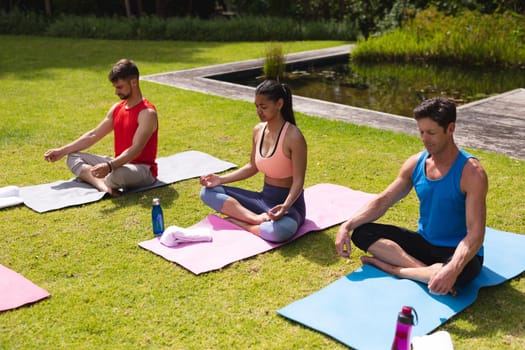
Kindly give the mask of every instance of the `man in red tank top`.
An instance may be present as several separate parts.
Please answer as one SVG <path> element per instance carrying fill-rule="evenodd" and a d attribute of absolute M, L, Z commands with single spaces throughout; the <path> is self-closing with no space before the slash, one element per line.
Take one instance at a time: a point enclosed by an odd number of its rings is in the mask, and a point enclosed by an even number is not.
<path fill-rule="evenodd" d="M 143 97 L 139 85 L 139 70 L 133 61 L 124 58 L 116 63 L 109 73 L 109 79 L 115 89 L 115 93 L 122 101 L 112 106 L 102 121 L 93 129 L 87 132 L 74 141 L 62 147 L 46 151 L 43 158 L 52 163 L 67 155 L 67 165 L 79 179 L 92 185 L 100 191 L 115 195 L 121 190 L 151 185 L 157 178 L 157 165 L 156 161 L 158 137 L 158 118 L 155 106 Z M 80 152 L 90 147 L 112 131 L 114 135 L 114 157 L 96 155 Z"/>

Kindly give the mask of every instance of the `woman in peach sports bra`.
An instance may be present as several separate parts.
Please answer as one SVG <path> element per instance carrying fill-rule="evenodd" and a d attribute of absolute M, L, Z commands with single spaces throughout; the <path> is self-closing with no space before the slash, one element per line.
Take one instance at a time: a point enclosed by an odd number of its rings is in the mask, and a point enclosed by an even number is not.
<path fill-rule="evenodd" d="M 266 80 L 255 89 L 255 104 L 257 113 L 261 122 L 253 128 L 251 159 L 246 165 L 230 173 L 223 175 L 210 174 L 201 177 L 200 182 L 203 186 L 200 196 L 204 203 L 219 212 L 229 217 L 231 221 L 266 240 L 273 242 L 283 242 L 292 237 L 305 220 L 305 206 L 303 190 L 307 161 L 307 146 L 303 135 L 296 125 L 292 104 L 292 95 L 288 86 L 272 80 Z M 264 173 L 264 184 L 261 192 L 257 192 L 224 185 L 225 184 L 246 179 L 260 172 Z"/>

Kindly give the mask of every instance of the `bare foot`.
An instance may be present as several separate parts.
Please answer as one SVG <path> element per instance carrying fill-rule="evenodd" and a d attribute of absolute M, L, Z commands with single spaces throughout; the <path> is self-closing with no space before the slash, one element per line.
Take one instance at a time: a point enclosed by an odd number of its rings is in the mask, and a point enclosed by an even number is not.
<path fill-rule="evenodd" d="M 120 196 L 121 194 L 121 193 L 118 189 L 114 189 L 110 187 L 105 184 L 105 181 L 102 181 L 102 183 L 99 182 L 95 188 L 97 188 L 100 192 L 104 192 L 108 194 L 112 197 L 115 198 Z"/>
<path fill-rule="evenodd" d="M 257 224 L 262 224 L 264 222 L 269 221 L 271 220 L 269 216 L 265 211 L 257 216 Z"/>
<path fill-rule="evenodd" d="M 227 216 L 223 218 L 224 219 L 238 226 L 243 227 L 250 224 L 247 223 L 231 217 Z"/>
<path fill-rule="evenodd" d="M 103 192 L 107 193 L 112 197 L 116 197 L 120 196 L 120 191 L 119 193 L 118 189 L 114 189 L 108 186 L 105 181 L 104 179 L 98 179 L 91 184 L 101 192 Z"/>
<path fill-rule="evenodd" d="M 432 273 L 432 277 L 441 269 L 443 268 L 443 264 L 441 263 L 436 263 L 432 265 L 427 266 L 429 267 L 428 268 L 431 272 Z M 458 291 L 453 287 L 448 293 L 449 294 L 454 297 L 455 297 L 458 295 Z"/>
<path fill-rule="evenodd" d="M 383 271 L 398 277 L 400 276 L 400 271 L 401 267 L 389 264 L 380 260 L 380 259 L 374 257 L 366 256 L 362 256 L 360 259 L 363 264 L 368 264 L 374 266 Z"/>
<path fill-rule="evenodd" d="M 75 181 L 79 183 L 87 183 L 91 185 L 96 188 L 99 192 L 104 192 L 108 194 L 112 197 L 118 197 L 122 194 L 119 190 L 110 188 L 109 186 L 105 185 L 105 181 L 102 187 L 98 182 L 96 186 L 95 186 L 79 177 L 75 177 Z"/>
<path fill-rule="evenodd" d="M 240 220 L 230 217 L 225 217 L 225 221 L 226 220 L 244 229 L 249 232 L 254 234 L 258 236 L 260 236 L 259 226 L 258 225 L 250 224 Z"/>
<path fill-rule="evenodd" d="M 439 272 L 439 270 L 443 268 L 443 264 L 441 263 L 436 263 L 432 265 L 430 265 L 426 268 L 431 272 L 431 277 L 432 277 Z"/>
<path fill-rule="evenodd" d="M 418 268 L 404 268 L 387 263 L 375 257 L 363 256 L 360 258 L 363 264 L 368 264 L 374 266 L 383 271 L 399 278 L 404 278 L 413 280 L 418 281 L 424 283 L 428 283 L 429 277 L 434 275 L 441 269 L 443 265 L 439 263 L 434 264 L 429 266 Z M 448 292 L 452 296 L 457 296 L 457 290 L 453 288 Z"/>
<path fill-rule="evenodd" d="M 109 186 L 107 184 L 104 178 L 98 178 L 94 176 L 91 172 L 92 166 L 88 166 L 84 165 L 77 179 L 79 181 L 87 183 L 95 187 L 98 191 L 107 193 L 113 197 L 117 197 L 121 194 L 117 189 L 113 189 Z"/>
<path fill-rule="evenodd" d="M 120 190 L 109 188 L 109 186 L 107 191 L 104 191 L 109 194 L 111 197 L 115 198 L 120 196 L 121 194 Z"/>

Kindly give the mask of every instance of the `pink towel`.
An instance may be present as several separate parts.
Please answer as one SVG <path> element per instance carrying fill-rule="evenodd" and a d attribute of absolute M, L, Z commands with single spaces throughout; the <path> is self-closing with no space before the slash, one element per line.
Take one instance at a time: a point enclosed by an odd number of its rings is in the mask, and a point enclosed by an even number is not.
<path fill-rule="evenodd" d="M 370 201 L 375 195 L 332 184 L 319 184 L 305 189 L 306 215 L 306 221 L 289 241 L 281 243 L 270 243 L 215 215 L 210 215 L 198 223 L 187 229 L 208 230 L 214 239 L 210 242 L 188 243 L 182 243 L 172 247 L 167 247 L 160 243 L 159 239 L 155 238 L 139 243 L 141 247 L 163 257 L 168 260 L 179 264 L 196 274 L 219 269 L 229 264 L 275 248 L 294 240 L 309 232 L 322 230 L 340 223 L 351 217 L 354 213 Z"/>

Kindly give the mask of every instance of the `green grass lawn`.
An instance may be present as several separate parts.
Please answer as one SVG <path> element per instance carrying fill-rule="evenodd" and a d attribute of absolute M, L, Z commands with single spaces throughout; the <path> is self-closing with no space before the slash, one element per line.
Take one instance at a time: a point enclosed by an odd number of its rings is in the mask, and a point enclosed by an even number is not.
<path fill-rule="evenodd" d="M 355 248 L 350 260 L 337 258 L 333 244 L 337 227 L 311 234 L 283 247 L 231 265 L 221 270 L 198 276 L 139 247 L 136 243 L 152 238 L 150 212 L 152 197 L 161 197 L 167 225 L 188 226 L 197 222 L 211 211 L 199 201 L 199 181 L 192 179 L 157 189 L 39 215 L 23 206 L 0 210 L 0 263 L 22 274 L 51 293 L 51 297 L 36 304 L 0 314 L 0 349 L 130 349 L 134 348 L 199 349 L 344 349 L 342 345 L 330 338 L 278 316 L 276 310 L 316 291 L 358 267 L 360 252 Z M 106 41 L 0 36 L 0 187 L 11 185 L 25 186 L 72 178 L 64 162 L 49 164 L 42 159 L 45 151 L 70 141 L 98 123 L 117 99 L 107 78 L 108 71 L 119 58 L 127 57 L 136 61 L 143 75 L 214 64 L 263 57 L 268 43 L 218 43 Z M 373 193 L 383 189 L 396 175 L 400 165 L 408 156 L 422 148 L 419 138 L 297 114 L 297 121 L 308 142 L 309 158 L 306 185 L 330 182 Z M 251 128 L 258 121 L 253 104 L 221 98 L 141 81 L 143 94 L 157 105 L 160 118 L 159 157 L 187 150 L 201 150 L 242 166 L 249 157 Z M 522 275 L 500 286 L 482 289 L 476 302 L 440 328 L 451 333 L 456 349 L 521 349 L 525 347 L 525 279 Z M 497 229 L 525 233 L 525 162 L 487 152 L 469 150 L 478 156 L 488 173 L 490 181 L 487 225 Z M 417 200 L 412 193 L 381 220 L 414 228 L 417 221 Z M 283 42 L 285 53 L 338 45 L 342 42 Z M 112 139 L 108 138 L 91 149 L 106 155 L 112 151 Z M 239 185 L 257 190 L 261 186 L 262 178 L 258 176 Z"/>

